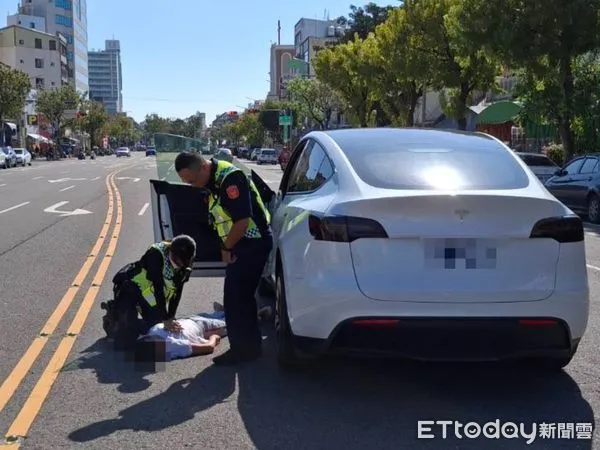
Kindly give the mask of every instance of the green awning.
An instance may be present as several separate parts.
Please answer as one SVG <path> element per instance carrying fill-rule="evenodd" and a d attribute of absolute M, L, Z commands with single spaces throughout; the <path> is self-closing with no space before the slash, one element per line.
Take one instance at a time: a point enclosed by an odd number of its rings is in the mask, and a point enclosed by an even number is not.
<path fill-rule="evenodd" d="M 486 107 L 479 111 L 476 120 L 477 124 L 500 124 L 512 121 L 516 119 L 522 107 L 518 103 L 511 101 L 500 101 L 486 106 Z"/>

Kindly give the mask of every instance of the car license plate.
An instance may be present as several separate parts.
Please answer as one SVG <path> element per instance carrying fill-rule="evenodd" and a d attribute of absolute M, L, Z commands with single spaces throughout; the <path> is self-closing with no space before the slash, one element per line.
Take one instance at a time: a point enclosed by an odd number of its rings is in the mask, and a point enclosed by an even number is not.
<path fill-rule="evenodd" d="M 465 270 L 486 269 L 495 269 L 497 264 L 497 241 L 490 239 L 458 238 L 437 238 L 435 239 L 425 239 L 423 243 L 425 255 L 425 267 L 431 269 L 454 270 L 467 269 Z"/>

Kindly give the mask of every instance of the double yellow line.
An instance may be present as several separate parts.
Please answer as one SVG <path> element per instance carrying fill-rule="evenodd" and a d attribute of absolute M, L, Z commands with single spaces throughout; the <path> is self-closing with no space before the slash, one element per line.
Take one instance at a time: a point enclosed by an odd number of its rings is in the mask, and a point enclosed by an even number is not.
<path fill-rule="evenodd" d="M 94 246 L 72 283 L 34 341 L 0 387 L 0 413 L 2 412 L 37 359 L 54 331 L 71 305 L 94 264 L 101 255 L 101 250 L 109 235 L 109 230 L 116 212 L 116 220 L 108 246 L 102 258 L 101 262 L 77 312 L 66 333 L 22 408 L 7 432 L 2 450 L 20 448 L 21 440 L 26 438 L 31 427 L 49 393 L 73 346 L 78 335 L 81 331 L 90 312 L 107 272 L 116 248 L 122 225 L 123 213 L 121 196 L 114 180 L 115 176 L 126 167 L 108 174 L 105 182 L 108 193 L 108 208 L 105 221 Z"/>

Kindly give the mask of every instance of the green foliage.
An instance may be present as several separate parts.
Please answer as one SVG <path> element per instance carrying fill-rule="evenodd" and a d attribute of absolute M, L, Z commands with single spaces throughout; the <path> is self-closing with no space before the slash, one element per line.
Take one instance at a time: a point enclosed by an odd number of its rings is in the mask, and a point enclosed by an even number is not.
<path fill-rule="evenodd" d="M 545 155 L 558 165 L 562 167 L 566 161 L 564 149 L 562 145 L 557 143 L 553 143 L 543 148 Z"/>
<path fill-rule="evenodd" d="M 333 112 L 341 110 L 342 100 L 340 95 L 329 86 L 317 79 L 295 78 L 288 84 L 287 89 L 290 94 L 291 100 L 296 103 L 298 112 L 312 121 L 317 123 L 320 129 L 324 130 L 329 128 Z"/>
<path fill-rule="evenodd" d="M 82 98 L 73 85 L 64 85 L 57 88 L 49 90 L 43 90 L 38 93 L 36 104 L 36 108 L 37 112 L 43 114 L 56 128 L 56 133 L 57 137 L 61 137 L 62 126 L 64 122 L 63 118 L 66 111 L 78 109 Z"/>
<path fill-rule="evenodd" d="M 341 44 L 352 41 L 357 34 L 360 39 L 366 39 L 370 33 L 374 32 L 377 26 L 385 22 L 391 12 L 398 7 L 390 6 L 380 6 L 375 3 L 371 2 L 362 7 L 358 7 L 354 5 L 350 5 L 350 12 L 347 18 L 343 16 L 337 19 L 338 24 L 350 27 L 338 42 Z"/>
<path fill-rule="evenodd" d="M 168 119 L 161 117 L 158 114 L 154 113 L 152 114 L 146 115 L 143 126 L 145 131 L 148 135 L 153 135 L 157 133 L 169 133 L 170 129 L 170 124 Z"/>
<path fill-rule="evenodd" d="M 30 81 L 28 75 L 21 71 L 13 69 L 0 63 L 0 123 L 3 119 L 10 118 L 16 118 L 21 115 L 26 101 L 27 96 L 30 90 Z"/>
<path fill-rule="evenodd" d="M 134 127 L 134 124 L 131 118 L 124 114 L 120 114 L 111 118 L 105 125 L 104 130 L 106 134 L 117 140 L 117 142 L 125 144 L 140 139 L 142 134 Z"/>
<path fill-rule="evenodd" d="M 102 104 L 94 101 L 89 101 L 82 105 L 82 111 L 83 115 L 80 118 L 76 120 L 75 127 L 80 130 L 89 134 L 91 145 L 99 145 L 98 140 L 100 136 L 99 133 L 105 126 L 108 123 L 109 119 L 107 112 Z"/>

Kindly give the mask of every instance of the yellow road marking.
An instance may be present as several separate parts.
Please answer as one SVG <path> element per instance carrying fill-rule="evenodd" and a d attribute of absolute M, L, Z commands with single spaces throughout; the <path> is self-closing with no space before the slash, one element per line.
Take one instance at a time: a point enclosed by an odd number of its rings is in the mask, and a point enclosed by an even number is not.
<path fill-rule="evenodd" d="M 68 309 L 86 278 L 92 266 L 98 257 L 100 251 L 106 240 L 110 225 L 113 219 L 114 211 L 114 196 L 109 181 L 111 176 L 114 176 L 118 171 L 108 174 L 105 182 L 108 193 L 108 208 L 105 222 L 91 251 L 75 278 L 57 306 L 43 327 L 39 335 L 33 341 L 22 357 L 0 387 L 0 413 L 12 397 L 27 374 L 37 359 L 48 340 L 48 336 L 52 334 L 55 330 Z"/>
<path fill-rule="evenodd" d="M 123 216 L 122 199 L 114 180 L 114 172 L 110 177 L 110 183 L 113 187 L 116 199 L 117 216 L 115 226 L 107 249 L 103 259 L 84 298 L 76 315 L 68 329 L 67 334 L 61 341 L 48 364 L 7 433 L 6 438 L 25 438 L 47 397 L 75 342 L 78 334 L 82 329 L 94 303 L 107 272 L 116 248 L 121 229 Z"/>

